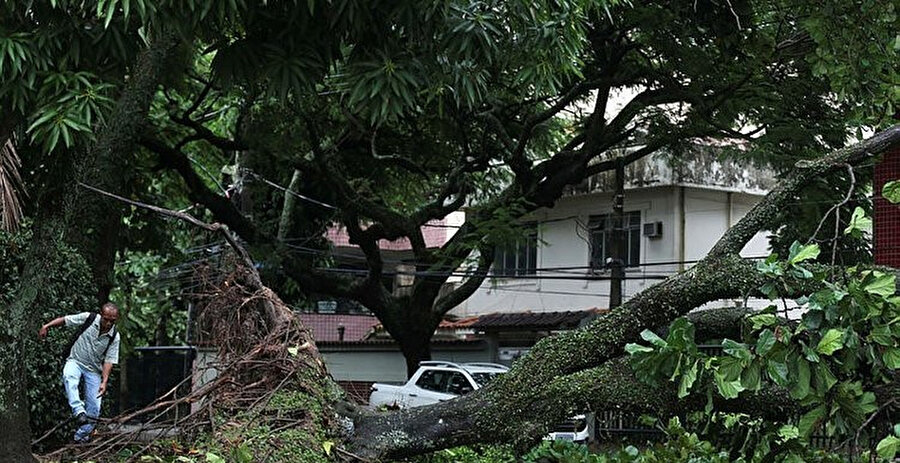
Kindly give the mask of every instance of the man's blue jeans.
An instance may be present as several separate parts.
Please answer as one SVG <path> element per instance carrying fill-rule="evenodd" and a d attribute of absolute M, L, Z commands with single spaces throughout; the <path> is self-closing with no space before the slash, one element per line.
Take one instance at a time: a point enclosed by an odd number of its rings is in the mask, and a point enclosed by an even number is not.
<path fill-rule="evenodd" d="M 102 400 L 98 397 L 101 380 L 101 375 L 82 368 L 78 363 L 71 359 L 66 362 L 63 371 L 63 382 L 67 399 L 74 415 L 84 412 L 91 422 L 78 427 L 74 437 L 75 441 L 87 441 L 94 427 L 93 419 L 98 418 Z M 84 400 L 82 400 L 79 390 L 79 383 L 84 380 Z"/>

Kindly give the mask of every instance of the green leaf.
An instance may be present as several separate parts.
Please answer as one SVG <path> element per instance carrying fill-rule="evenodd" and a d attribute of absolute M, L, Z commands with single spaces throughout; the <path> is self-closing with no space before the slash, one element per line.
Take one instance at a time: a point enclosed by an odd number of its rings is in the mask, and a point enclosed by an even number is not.
<path fill-rule="evenodd" d="M 205 455 L 207 463 L 226 463 L 225 459 L 211 452 L 207 452 Z"/>
<path fill-rule="evenodd" d="M 331 453 L 334 446 L 334 442 L 329 440 L 325 441 L 323 441 L 322 444 L 323 449 L 326 454 L 326 455 L 331 456 Z"/>
<path fill-rule="evenodd" d="M 864 232 L 867 233 L 872 231 L 872 219 L 866 215 L 865 211 L 861 207 L 857 206 L 853 212 L 848 225 L 844 230 L 844 234 L 856 237 L 860 237 Z"/>
<path fill-rule="evenodd" d="M 683 374 L 679 383 L 678 392 L 678 397 L 682 398 L 688 395 L 691 388 L 697 378 L 699 359 L 697 359 L 690 368 L 687 369 Z"/>
<path fill-rule="evenodd" d="M 820 395 L 823 394 L 829 390 L 837 383 L 837 379 L 825 363 L 819 363 L 816 368 L 816 373 L 815 378 L 817 385 L 817 391 Z"/>
<path fill-rule="evenodd" d="M 761 385 L 761 365 L 757 362 L 752 362 L 741 374 L 741 385 L 747 390 L 755 391 L 759 389 Z"/>
<path fill-rule="evenodd" d="M 644 330 L 640 335 L 642 339 L 643 339 L 658 347 L 665 347 L 668 345 L 666 341 L 659 337 L 657 334 L 650 330 Z"/>
<path fill-rule="evenodd" d="M 815 351 L 824 355 L 830 355 L 843 347 L 842 338 L 844 333 L 841 329 L 832 328 L 827 331 L 818 344 Z"/>
<path fill-rule="evenodd" d="M 735 358 L 745 361 L 750 361 L 752 358 L 752 354 L 746 344 L 741 343 L 725 338 L 722 343 L 722 346 L 725 353 Z"/>
<path fill-rule="evenodd" d="M 900 203 L 900 180 L 893 180 L 895 181 L 890 181 L 885 184 L 882 189 L 882 197 L 891 203 L 895 204 Z"/>
<path fill-rule="evenodd" d="M 775 383 L 783 387 L 787 387 L 789 384 L 788 373 L 788 369 L 785 363 L 773 360 L 768 360 L 766 363 L 768 375 Z"/>
<path fill-rule="evenodd" d="M 863 290 L 871 294 L 878 295 L 885 297 L 889 297 L 894 295 L 896 291 L 896 275 L 884 273 L 882 272 L 874 271 L 864 279 L 866 282 L 863 287 Z"/>
<path fill-rule="evenodd" d="M 800 434 L 798 427 L 790 424 L 787 424 L 778 429 L 778 435 L 782 440 L 784 442 L 793 439 L 798 438 Z"/>
<path fill-rule="evenodd" d="M 796 375 L 796 380 L 790 391 L 791 395 L 796 399 L 804 399 L 809 395 L 810 389 L 811 371 L 810 366 L 807 360 L 801 358 L 797 360 Z"/>
<path fill-rule="evenodd" d="M 774 332 L 767 328 L 759 334 L 759 336 L 756 347 L 756 351 L 758 355 L 765 356 L 771 349 L 774 345 L 776 340 L 775 337 Z"/>
<path fill-rule="evenodd" d="M 749 317 L 749 319 L 752 325 L 752 329 L 755 331 L 760 329 L 764 327 L 774 325 L 777 321 L 776 315 L 772 314 L 762 314 Z"/>
<path fill-rule="evenodd" d="M 900 368 L 900 349 L 894 347 L 890 347 L 885 350 L 882 357 L 884 362 L 887 367 L 892 369 L 896 369 Z"/>
<path fill-rule="evenodd" d="M 236 463 L 251 463 L 254 459 L 252 451 L 249 448 L 245 442 L 232 451 L 232 456 Z"/>
<path fill-rule="evenodd" d="M 894 346 L 894 338 L 890 326 L 886 325 L 877 325 L 872 328 L 868 337 L 870 341 L 885 346 Z"/>
<path fill-rule="evenodd" d="M 773 300 L 777 299 L 779 296 L 776 283 L 771 282 L 767 282 L 760 287 L 760 290 L 768 299 Z"/>
<path fill-rule="evenodd" d="M 798 430 L 802 436 L 807 437 L 813 432 L 820 422 L 825 417 L 827 410 L 826 405 L 823 404 L 804 414 L 800 419 L 798 423 Z"/>
<path fill-rule="evenodd" d="M 893 459 L 900 448 L 900 438 L 893 436 L 887 436 L 878 443 L 876 449 L 877 454 L 882 458 L 889 459 Z"/>
<path fill-rule="evenodd" d="M 818 244 L 802 245 L 796 240 L 790 247 L 790 251 L 788 259 L 788 263 L 792 265 L 808 260 L 817 258 L 821 252 Z"/>
<path fill-rule="evenodd" d="M 654 349 L 638 344 L 633 343 L 629 343 L 625 345 L 625 350 L 628 354 L 632 355 L 640 353 L 649 353 L 654 352 Z"/>
<path fill-rule="evenodd" d="M 744 390 L 740 380 L 728 381 L 726 380 L 724 375 L 716 372 L 714 376 L 718 392 L 723 397 L 727 399 L 732 399 L 738 397 L 739 393 Z"/>

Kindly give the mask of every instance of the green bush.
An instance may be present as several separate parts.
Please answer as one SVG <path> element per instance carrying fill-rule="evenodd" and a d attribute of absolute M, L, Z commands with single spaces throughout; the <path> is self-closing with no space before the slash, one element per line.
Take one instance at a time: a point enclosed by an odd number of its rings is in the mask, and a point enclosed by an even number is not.
<path fill-rule="evenodd" d="M 466 446 L 443 450 L 415 458 L 408 461 L 408 463 L 513 463 L 517 461 L 511 448 L 506 446 L 486 446 Z"/>

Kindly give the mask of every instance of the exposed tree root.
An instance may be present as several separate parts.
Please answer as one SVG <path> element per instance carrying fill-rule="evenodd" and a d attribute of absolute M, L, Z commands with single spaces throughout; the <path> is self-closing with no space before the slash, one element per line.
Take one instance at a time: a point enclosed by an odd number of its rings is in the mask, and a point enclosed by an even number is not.
<path fill-rule="evenodd" d="M 181 443 L 205 440 L 211 447 L 228 451 L 245 444 L 251 436 L 241 436 L 244 431 L 257 428 L 274 437 L 292 430 L 296 436 L 322 437 L 334 434 L 340 426 L 331 406 L 340 398 L 340 391 L 329 376 L 309 331 L 301 325 L 291 311 L 272 291 L 261 284 L 255 271 L 238 264 L 222 279 L 211 269 L 199 270 L 204 282 L 194 298 L 199 312 L 197 325 L 204 338 L 218 349 L 220 368 L 215 379 L 182 397 L 175 397 L 178 386 L 143 409 L 103 421 L 91 443 L 66 447 L 45 457 L 49 459 L 106 461 L 121 459 L 126 453 L 128 461 L 135 460 L 148 451 L 171 453 L 189 453 L 192 445 L 170 444 L 161 449 L 161 437 L 176 435 Z M 173 410 L 189 404 L 192 411 L 186 416 L 172 419 Z M 306 444 L 321 448 L 321 441 Z M 147 443 L 147 436 L 159 436 Z M 256 440 L 265 440 L 266 436 L 255 436 Z"/>

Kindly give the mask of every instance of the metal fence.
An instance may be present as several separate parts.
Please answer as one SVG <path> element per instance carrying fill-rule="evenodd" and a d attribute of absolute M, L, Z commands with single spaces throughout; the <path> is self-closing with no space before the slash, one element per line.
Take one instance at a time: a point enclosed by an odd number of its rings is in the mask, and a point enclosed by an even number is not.
<path fill-rule="evenodd" d="M 154 346 L 135 348 L 133 354 L 127 359 L 125 371 L 126 393 L 122 399 L 121 407 L 122 411 L 140 409 L 152 403 L 158 398 L 171 392 L 171 398 L 183 397 L 190 393 L 191 387 L 192 366 L 197 350 L 192 346 Z M 176 419 L 189 413 L 189 404 L 172 409 L 170 418 Z"/>

